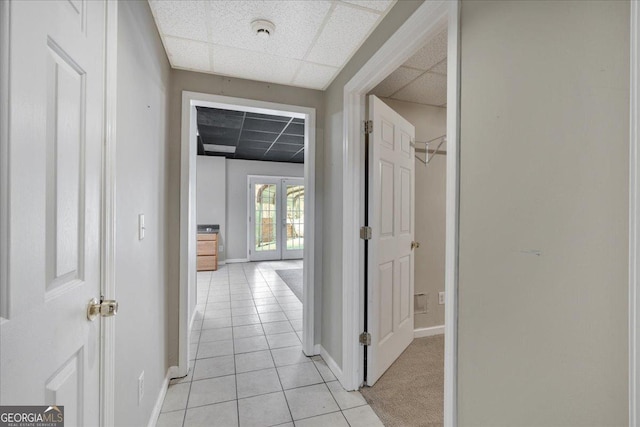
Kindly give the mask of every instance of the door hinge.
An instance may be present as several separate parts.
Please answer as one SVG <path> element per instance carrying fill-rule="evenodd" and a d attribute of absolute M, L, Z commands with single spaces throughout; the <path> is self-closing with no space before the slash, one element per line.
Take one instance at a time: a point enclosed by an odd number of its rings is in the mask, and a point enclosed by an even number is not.
<path fill-rule="evenodd" d="M 372 239 L 372 228 L 368 226 L 364 226 L 360 228 L 360 238 L 364 240 L 368 240 Z"/>
<path fill-rule="evenodd" d="M 372 120 L 367 120 L 363 122 L 363 130 L 365 134 L 369 134 L 373 132 L 373 124 Z"/>
<path fill-rule="evenodd" d="M 371 334 L 367 332 L 364 332 L 359 335 L 359 343 L 362 345 L 366 346 L 370 346 L 371 344 Z"/>

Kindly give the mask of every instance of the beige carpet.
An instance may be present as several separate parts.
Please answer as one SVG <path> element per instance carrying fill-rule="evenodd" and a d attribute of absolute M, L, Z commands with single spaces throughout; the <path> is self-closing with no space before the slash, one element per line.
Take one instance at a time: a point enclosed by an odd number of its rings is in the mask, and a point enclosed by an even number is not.
<path fill-rule="evenodd" d="M 364 387 L 360 391 L 372 408 L 387 427 L 442 426 L 443 422 L 444 351 L 444 335 L 415 339 L 411 344 L 376 383 L 373 387 Z"/>

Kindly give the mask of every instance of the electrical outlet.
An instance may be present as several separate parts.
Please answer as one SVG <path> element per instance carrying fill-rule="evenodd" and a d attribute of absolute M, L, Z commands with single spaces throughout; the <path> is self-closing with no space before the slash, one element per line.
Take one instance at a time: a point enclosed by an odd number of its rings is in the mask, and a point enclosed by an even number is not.
<path fill-rule="evenodd" d="M 143 398 L 144 394 L 144 372 L 143 370 L 138 379 L 138 403 L 140 404 Z"/>
<path fill-rule="evenodd" d="M 445 304 L 445 292 L 439 292 L 438 297 L 438 303 L 441 305 Z"/>
<path fill-rule="evenodd" d="M 219 245 L 219 250 L 220 252 L 224 252 L 224 245 Z"/>

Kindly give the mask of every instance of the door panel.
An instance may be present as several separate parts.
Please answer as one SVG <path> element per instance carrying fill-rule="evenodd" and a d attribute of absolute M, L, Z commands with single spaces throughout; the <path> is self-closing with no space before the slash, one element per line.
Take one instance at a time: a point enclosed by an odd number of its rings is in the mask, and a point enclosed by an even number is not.
<path fill-rule="evenodd" d="M 368 292 L 367 299 L 369 318 L 367 322 L 371 336 L 371 345 L 367 347 L 367 384 L 372 386 L 413 340 L 414 255 L 411 246 L 414 235 L 414 150 L 411 143 L 414 137 L 414 127 L 375 96 L 369 96 L 369 112 L 373 125 L 373 132 L 369 136 L 369 222 L 372 226 L 372 238 L 368 245 Z"/>
<path fill-rule="evenodd" d="M 281 241 L 283 242 L 282 259 L 299 259 L 303 257 L 304 237 L 304 179 L 282 179 L 282 191 L 283 211 L 285 214 L 285 226 L 282 230 L 282 234 Z"/>
<path fill-rule="evenodd" d="M 101 294 L 100 256 L 102 143 L 103 139 L 105 3 L 101 1 L 76 1 L 12 1 L 1 6 L 10 23 L 9 38 L 1 48 L 9 48 L 8 92 L 1 96 L 10 96 L 6 139 L 9 169 L 3 184 L 7 188 L 8 266 L 6 288 L 0 294 L 8 297 L 0 321 L 0 405 L 65 405 L 65 425 L 99 425 L 100 318 L 93 322 L 87 320 L 86 311 L 89 300 Z"/>
<path fill-rule="evenodd" d="M 250 196 L 252 201 L 251 206 L 249 227 L 250 237 L 250 258 L 252 261 L 261 260 L 271 260 L 280 259 L 281 255 L 281 245 L 279 241 L 279 229 L 278 224 L 281 216 L 279 207 L 280 199 L 278 191 L 279 183 L 279 179 L 267 178 L 250 178 Z"/>

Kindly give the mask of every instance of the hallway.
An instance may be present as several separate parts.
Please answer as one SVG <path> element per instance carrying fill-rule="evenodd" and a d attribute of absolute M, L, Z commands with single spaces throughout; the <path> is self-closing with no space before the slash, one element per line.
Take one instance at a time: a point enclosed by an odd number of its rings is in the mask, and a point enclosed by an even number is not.
<path fill-rule="evenodd" d="M 302 304 L 276 272 L 277 270 L 302 268 L 302 261 L 276 261 L 256 263 L 228 264 L 213 272 L 199 272 L 197 313 L 191 338 L 191 354 L 194 359 L 187 377 L 171 381 L 157 425 L 161 427 L 194 426 L 293 426 L 335 426 L 370 427 L 382 424 L 359 392 L 346 392 L 341 386 L 320 356 L 306 357 L 302 352 Z"/>

